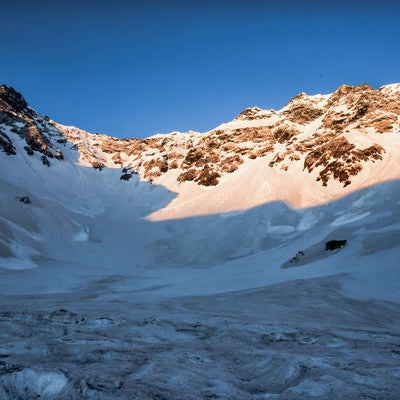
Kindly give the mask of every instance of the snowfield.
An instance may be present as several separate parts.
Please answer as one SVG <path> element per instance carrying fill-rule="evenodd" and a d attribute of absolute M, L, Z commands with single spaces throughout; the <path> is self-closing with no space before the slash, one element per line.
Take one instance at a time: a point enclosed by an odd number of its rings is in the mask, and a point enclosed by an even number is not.
<path fill-rule="evenodd" d="M 383 183 L 320 206 L 295 210 L 279 200 L 246 210 L 172 220 L 153 221 L 148 216 L 169 204 L 177 196 L 163 187 L 139 181 L 136 176 L 129 183 L 118 180 L 118 171 L 107 169 L 100 171 L 70 163 L 64 164 L 56 172 L 33 161 L 22 173 L 20 161 L 2 157 L 1 193 L 1 227 L 0 398 L 5 399 L 128 399 L 241 399 L 374 398 L 397 399 L 400 370 L 399 211 L 400 185 L 398 181 Z M 332 239 L 344 239 L 349 242 L 344 248 L 326 252 L 325 243 Z M 30 205 L 19 201 L 21 196 L 30 196 Z M 304 254 L 291 261 L 301 249 Z"/>
<path fill-rule="evenodd" d="M 228 399 L 232 400 L 365 399 L 399 400 L 400 370 L 400 181 L 398 131 L 375 137 L 387 141 L 382 160 L 370 162 L 348 187 L 332 180 L 326 188 L 316 181 L 316 171 L 306 174 L 301 160 L 287 169 L 269 168 L 265 157 L 245 160 L 236 171 L 222 176 L 218 186 L 205 187 L 193 182 L 177 183 L 178 170 L 170 170 L 149 183 L 133 172 L 129 181 L 120 180 L 122 168 L 95 169 L 81 161 L 79 152 L 49 129 L 49 138 L 64 144 L 62 161 L 51 160 L 51 167 L 44 166 L 38 153 L 27 155 L 24 141 L 3 124 L 0 130 L 13 137 L 16 156 L 0 152 L 0 400 L 111 399 L 167 400 Z M 258 124 L 277 117 L 271 112 L 254 109 L 261 117 L 256 121 L 236 120 L 221 127 L 230 128 Z M 370 145 L 362 135 L 353 134 L 352 138 L 360 147 Z M 315 103 L 326 103 L 327 96 L 313 96 Z M 96 151 L 97 135 L 87 146 Z M 397 86 L 384 89 L 397 92 Z M 69 128 L 72 136 L 79 131 Z"/>

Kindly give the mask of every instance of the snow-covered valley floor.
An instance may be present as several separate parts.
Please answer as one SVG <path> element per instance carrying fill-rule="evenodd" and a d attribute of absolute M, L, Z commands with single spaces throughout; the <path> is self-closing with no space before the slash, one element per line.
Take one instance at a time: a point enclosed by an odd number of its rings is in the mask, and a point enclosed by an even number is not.
<path fill-rule="evenodd" d="M 101 293 L 108 293 L 107 280 L 100 281 L 87 290 L 64 294 L 14 296 L 1 298 L 0 329 L 0 397 L 4 399 L 216 399 L 334 399 L 398 399 L 398 384 L 400 377 L 400 336 L 399 325 L 400 305 L 394 302 L 348 298 L 341 288 L 346 274 L 288 282 L 259 289 L 197 297 L 187 297 L 156 301 L 136 301 L 130 301 L 128 296 L 111 301 L 102 299 Z"/>
<path fill-rule="evenodd" d="M 129 183 L 119 181 L 120 171 L 108 169 L 99 171 L 70 164 L 48 168 L 27 160 L 26 168 L 18 160 L 6 159 L 0 184 L 0 400 L 48 399 L 170 399 L 398 399 L 398 384 L 400 380 L 400 244 L 399 181 L 388 182 L 355 192 L 348 196 L 319 206 L 296 210 L 279 201 L 240 211 L 173 220 L 152 221 L 147 216 L 169 204 L 175 195 L 162 187 L 143 182 L 134 176 Z M 328 240 L 348 240 L 344 248 L 326 251 L 325 244 Z M 30 204 L 19 201 L 22 196 L 29 196 Z"/>

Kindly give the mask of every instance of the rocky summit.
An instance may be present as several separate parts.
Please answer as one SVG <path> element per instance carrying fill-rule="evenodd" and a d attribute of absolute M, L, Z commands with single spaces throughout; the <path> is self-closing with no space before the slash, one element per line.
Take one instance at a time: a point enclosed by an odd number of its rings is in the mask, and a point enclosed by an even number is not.
<path fill-rule="evenodd" d="M 266 168 L 277 168 L 288 171 L 294 164 L 300 166 L 306 175 L 316 170 L 315 179 L 325 187 L 332 181 L 338 181 L 344 186 L 350 185 L 353 177 L 359 174 L 366 165 L 382 161 L 385 156 L 387 139 L 400 132 L 400 84 L 387 85 L 376 90 L 365 84 L 357 86 L 341 85 L 332 95 L 319 95 L 309 96 L 304 93 L 295 96 L 282 110 L 263 110 L 257 107 L 246 109 L 233 120 L 205 133 L 196 132 L 161 134 L 144 139 L 120 139 L 98 134 L 91 134 L 77 128 L 60 125 L 30 108 L 20 93 L 4 85 L 0 86 L 0 149 L 8 155 L 16 155 L 14 143 L 17 136 L 25 140 L 25 152 L 31 156 L 36 154 L 43 159 L 54 158 L 62 160 L 63 148 L 70 147 L 80 153 L 80 161 L 99 169 L 106 167 L 123 169 L 122 179 L 128 179 L 130 173 L 138 173 L 142 178 L 151 182 L 172 171 L 179 171 L 175 178 L 179 182 L 192 181 L 204 186 L 216 186 L 224 175 L 235 172 L 247 160 L 264 159 Z"/>
<path fill-rule="evenodd" d="M 262 182 L 285 181 L 286 186 L 296 188 L 296 194 L 279 189 L 270 191 L 243 203 L 239 201 L 230 205 L 228 209 L 241 209 L 279 198 L 296 207 L 318 204 L 318 198 L 334 198 L 381 181 L 398 178 L 399 170 L 393 163 L 400 156 L 396 143 L 400 128 L 400 84 L 391 84 L 375 89 L 366 84 L 356 86 L 343 85 L 331 94 L 310 96 L 302 92 L 293 98 L 279 111 L 262 109 L 258 107 L 249 108 L 240 113 L 234 120 L 223 124 L 208 132 L 202 133 L 195 132 L 159 134 L 143 139 L 121 139 L 99 134 L 91 134 L 80 129 L 59 124 L 31 108 L 19 92 L 4 85 L 0 86 L 0 150 L 11 156 L 18 154 L 16 141 L 23 141 L 21 151 L 34 159 L 39 159 L 46 168 L 63 161 L 65 152 L 73 153 L 73 158 L 82 165 L 91 166 L 100 171 L 104 168 L 120 169 L 120 179 L 128 182 L 135 173 L 144 181 L 163 185 L 173 191 L 181 194 L 180 199 L 185 199 L 186 185 L 190 184 L 202 187 L 215 187 L 226 181 L 233 185 L 247 169 L 252 176 L 263 174 Z M 310 185 L 321 195 L 310 198 L 308 189 Z M 298 181 L 307 182 L 302 189 L 297 189 Z M 207 211 L 216 212 L 224 210 L 212 207 Z M 179 213 L 173 216 L 185 216 Z"/>

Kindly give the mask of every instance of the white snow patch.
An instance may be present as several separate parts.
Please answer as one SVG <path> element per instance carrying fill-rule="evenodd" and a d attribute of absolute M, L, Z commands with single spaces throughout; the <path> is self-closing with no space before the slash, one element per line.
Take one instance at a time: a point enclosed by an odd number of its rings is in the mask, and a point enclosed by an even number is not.
<path fill-rule="evenodd" d="M 10 257 L 8 258 L 0 258 L 0 268 L 2 268 L 12 270 L 22 270 L 36 268 L 37 264 L 33 261 L 31 259 L 27 258 Z"/>
<path fill-rule="evenodd" d="M 77 233 L 73 236 L 73 240 L 79 242 L 84 242 L 88 241 L 89 237 L 89 228 L 87 228 L 81 227 L 79 232 Z"/>
<path fill-rule="evenodd" d="M 69 381 L 62 372 L 44 372 L 29 368 L 26 368 L 21 371 L 15 372 L 3 378 L 3 383 L 10 391 L 18 394 L 19 398 L 47 398 L 58 395 L 63 391 Z"/>

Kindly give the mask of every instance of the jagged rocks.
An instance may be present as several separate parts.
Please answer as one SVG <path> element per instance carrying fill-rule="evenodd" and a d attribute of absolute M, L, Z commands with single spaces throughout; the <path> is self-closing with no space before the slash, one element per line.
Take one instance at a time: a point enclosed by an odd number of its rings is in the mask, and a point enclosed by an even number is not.
<path fill-rule="evenodd" d="M 240 113 L 237 117 L 236 119 L 241 120 L 252 120 L 264 118 L 261 116 L 257 115 L 262 109 L 258 107 L 253 107 L 251 108 L 247 108 Z"/>
<path fill-rule="evenodd" d="M 221 176 L 219 173 L 213 170 L 207 165 L 205 165 L 198 175 L 195 181 L 204 186 L 214 186 L 218 184 L 219 182 L 218 178 Z"/>
<path fill-rule="evenodd" d="M 219 179 L 222 175 L 207 165 L 203 165 L 205 166 L 200 170 L 190 169 L 180 174 L 177 178 L 178 182 L 193 181 L 197 182 L 199 185 L 206 186 L 214 186 L 219 183 Z"/>
<path fill-rule="evenodd" d="M 48 157 L 53 158 L 53 154 L 50 149 L 52 146 L 49 140 L 42 133 L 35 125 L 32 124 L 20 130 L 19 135 L 24 138 L 28 146 L 30 146 L 32 150 L 37 151 L 43 154 Z"/>
<path fill-rule="evenodd" d="M 355 145 L 350 143 L 343 137 L 337 138 L 322 144 L 315 149 L 308 153 L 304 161 L 304 168 L 311 172 L 315 168 L 321 166 L 327 166 L 332 159 L 341 159 L 345 162 L 349 159 L 351 162 L 351 152 L 355 147 Z"/>
<path fill-rule="evenodd" d="M 95 169 L 99 170 L 100 171 L 105 167 L 104 163 L 98 160 L 94 160 L 92 163 L 92 167 Z"/>
<path fill-rule="evenodd" d="M 59 160 L 63 160 L 64 158 L 64 156 L 61 150 L 60 149 L 56 149 L 56 153 L 55 158 Z"/>
<path fill-rule="evenodd" d="M 40 158 L 42 162 L 42 164 L 48 167 L 50 167 L 50 163 L 48 159 L 45 155 L 42 155 Z"/>
<path fill-rule="evenodd" d="M 144 173 L 144 177 L 147 179 L 153 179 L 159 176 L 163 173 L 167 172 L 168 168 L 168 164 L 166 159 L 164 158 L 154 158 L 150 160 L 143 163 Z"/>
<path fill-rule="evenodd" d="M 199 167 L 203 165 L 207 162 L 212 161 L 207 159 L 208 155 L 202 149 L 198 148 L 194 149 L 191 149 L 187 154 L 182 163 L 183 166 L 185 166 L 189 167 L 193 165 L 194 166 Z"/>
<path fill-rule="evenodd" d="M 226 157 L 225 159 L 221 160 L 219 164 L 219 168 L 224 172 L 231 173 L 235 171 L 239 168 L 239 165 L 243 163 L 243 159 L 238 155 L 237 154 L 235 155 Z"/>
<path fill-rule="evenodd" d="M 35 111 L 31 109 L 21 94 L 12 88 L 2 85 L 0 88 L 0 123 L 8 126 L 11 132 L 16 135 L 25 140 L 26 144 L 31 150 L 36 151 L 50 158 L 54 157 L 52 150 L 53 146 L 49 138 L 46 134 L 48 130 L 47 126 L 44 121 Z"/>
<path fill-rule="evenodd" d="M 268 165 L 271 168 L 285 160 L 286 154 L 283 155 L 279 153 L 277 153 L 272 159 Z"/>
<path fill-rule="evenodd" d="M 371 127 L 378 133 L 384 133 L 393 132 L 394 126 L 397 121 L 397 116 L 394 114 L 379 112 L 375 112 L 370 115 L 370 120 L 363 122 L 363 128 L 367 128 Z M 355 128 L 361 128 L 361 124 L 360 124 Z"/>
<path fill-rule="evenodd" d="M 123 168 L 122 170 L 122 174 L 120 178 L 120 180 L 129 181 L 132 177 L 134 172 L 130 169 L 132 168 Z"/>
<path fill-rule="evenodd" d="M 304 161 L 304 168 L 311 172 L 314 168 L 323 167 L 320 171 L 317 180 L 322 182 L 323 186 L 327 186 L 328 182 L 331 177 L 346 186 L 351 183 L 349 178 L 358 174 L 362 169 L 361 161 L 370 161 L 381 160 L 384 149 L 380 146 L 376 144 L 365 149 L 356 149 L 355 145 L 349 142 L 343 137 L 339 137 L 319 146 L 307 154 Z"/>
<path fill-rule="evenodd" d="M 30 146 L 24 146 L 25 152 L 26 150 L 27 155 L 32 156 L 30 155 L 34 155 L 34 152 Z"/>
<path fill-rule="evenodd" d="M 288 142 L 293 138 L 301 132 L 297 129 L 291 126 L 284 124 L 281 125 L 274 129 L 272 133 L 274 138 L 277 142 L 282 144 Z"/>
<path fill-rule="evenodd" d="M 29 113 L 29 107 L 27 103 L 21 94 L 11 87 L 4 85 L 0 85 L 0 110 L 3 106 L 5 108 L 10 107 L 19 113 Z"/>
<path fill-rule="evenodd" d="M 177 180 L 178 182 L 193 181 L 197 178 L 198 174 L 198 172 L 192 168 L 181 173 L 177 178 Z"/>
<path fill-rule="evenodd" d="M 303 124 L 311 122 L 323 115 L 324 111 L 309 97 L 305 93 L 301 93 L 296 96 L 290 100 L 286 107 L 286 110 L 282 113 L 286 119 L 294 123 Z"/>
<path fill-rule="evenodd" d="M 8 136 L 3 132 L 0 131 L 0 150 L 8 155 L 16 155 L 16 150 L 12 143 L 12 142 Z"/>

